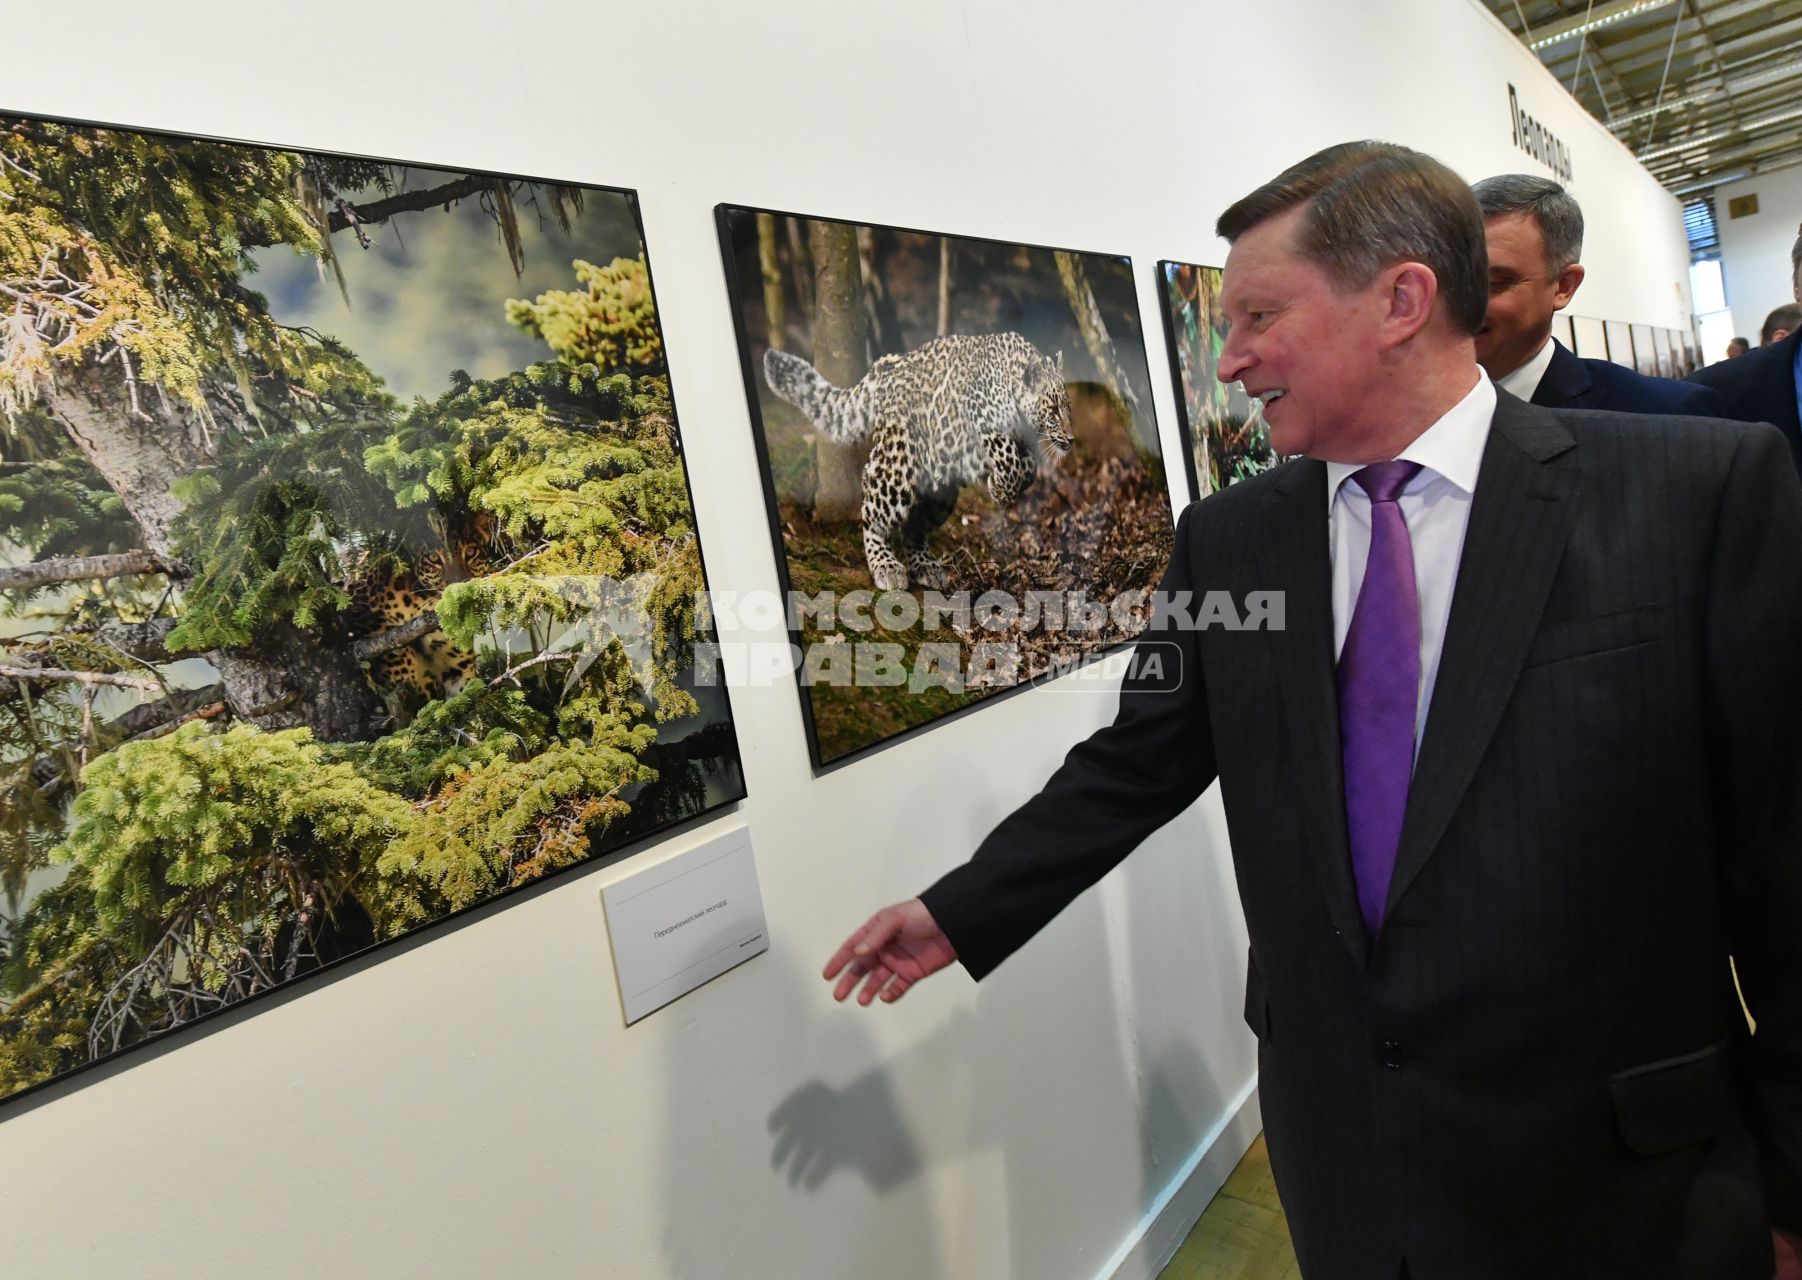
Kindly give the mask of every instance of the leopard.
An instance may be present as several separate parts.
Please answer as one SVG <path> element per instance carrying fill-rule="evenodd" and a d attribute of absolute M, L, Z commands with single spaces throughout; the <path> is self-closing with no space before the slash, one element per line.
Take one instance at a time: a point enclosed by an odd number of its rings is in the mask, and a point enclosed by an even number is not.
<path fill-rule="evenodd" d="M 482 521 L 473 521 L 469 529 L 453 530 L 442 545 L 434 546 L 404 561 L 394 554 L 372 556 L 363 548 L 344 557 L 350 572 L 344 588 L 352 601 L 344 616 L 353 636 L 371 635 L 398 627 L 434 607 L 447 584 L 487 575 L 493 568 L 490 535 Z M 407 719 L 429 700 L 453 696 L 478 674 L 475 656 L 458 650 L 442 632 L 435 630 L 376 656 L 368 662 L 369 679 L 397 719 Z"/>
<path fill-rule="evenodd" d="M 906 590 L 911 582 L 942 591 L 950 581 L 946 565 L 927 551 L 927 538 L 949 518 L 965 485 L 980 483 L 1003 508 L 1018 503 L 1040 473 L 1073 447 L 1071 405 L 1060 351 L 1050 358 L 1018 332 L 938 337 L 908 352 L 882 356 L 854 386 L 837 387 L 800 356 L 770 348 L 762 360 L 765 379 L 773 393 L 796 407 L 833 442 L 850 443 L 869 437 L 869 452 L 861 477 L 860 522 L 867 569 L 878 590 Z"/>

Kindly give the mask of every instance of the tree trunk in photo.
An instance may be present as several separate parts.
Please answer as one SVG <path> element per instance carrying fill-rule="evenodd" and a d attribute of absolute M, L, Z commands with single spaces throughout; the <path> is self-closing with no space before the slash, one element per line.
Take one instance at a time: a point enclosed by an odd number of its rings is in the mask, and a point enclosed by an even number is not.
<path fill-rule="evenodd" d="M 856 228 L 846 224 L 808 221 L 809 247 L 814 266 L 815 309 L 812 330 L 814 366 L 825 379 L 841 388 L 853 385 L 866 373 L 863 296 Z M 838 444 L 819 434 L 816 438 L 817 483 L 813 516 L 815 520 L 856 520 L 861 506 L 861 470 L 867 452 L 864 443 Z"/>
<path fill-rule="evenodd" d="M 1121 405 L 1132 414 L 1129 431 L 1136 431 L 1139 403 L 1121 364 L 1087 279 L 1085 266 L 1075 254 L 1056 250 L 1055 255 L 1060 281 L 1086 347 L 1098 369 L 1103 382 Z"/>
<path fill-rule="evenodd" d="M 1230 429 L 1229 400 L 1226 387 L 1214 377 L 1210 384 L 1193 389 L 1203 412 L 1195 430 L 1195 446 L 1200 456 L 1197 460 L 1197 474 L 1202 498 L 1225 487 L 1225 477 L 1221 456 L 1222 436 Z M 1201 353 L 1211 359 L 1215 356 L 1213 321 L 1219 307 L 1218 288 L 1214 271 L 1192 270 L 1190 274 L 1194 280 L 1197 336 L 1196 341 Z"/>
<path fill-rule="evenodd" d="M 269 730 L 308 727 L 316 740 L 336 742 L 368 740 L 376 732 L 382 710 L 348 644 L 327 645 L 291 627 L 282 626 L 253 649 L 218 650 L 205 655 L 221 676 L 233 715 Z"/>
<path fill-rule="evenodd" d="M 949 330 L 950 308 L 951 244 L 950 236 L 940 237 L 939 273 L 936 324 L 936 336 L 941 337 L 947 336 Z"/>
<path fill-rule="evenodd" d="M 89 363 L 63 374 L 42 401 L 138 523 L 149 551 L 165 564 L 175 564 L 174 528 L 184 506 L 172 493 L 177 481 L 208 464 L 207 429 L 192 410 L 166 405 L 148 387 L 138 390 L 139 418 L 130 414 L 131 390 L 121 374 Z M 270 730 L 307 725 L 322 742 L 368 738 L 379 716 L 379 703 L 348 647 L 323 645 L 289 626 L 278 628 L 255 648 L 202 654 L 222 677 L 226 701 L 236 716 Z M 219 422 L 210 430 L 237 430 L 236 422 Z"/>
<path fill-rule="evenodd" d="M 89 363 L 62 373 L 43 396 L 43 406 L 65 430 L 85 458 L 98 471 L 142 530 L 148 551 L 165 563 L 174 563 L 173 527 L 184 506 L 171 492 L 176 481 L 206 465 L 205 432 L 194 411 L 163 404 L 153 390 L 141 387 L 138 398 L 143 416 L 133 420 L 130 412 L 131 390 L 124 377 L 113 370 Z"/>
<path fill-rule="evenodd" d="M 801 315 L 811 316 L 815 310 L 814 287 L 814 270 L 801 219 L 786 216 L 783 220 L 790 257 L 790 271 L 795 286 L 798 309 Z"/>
<path fill-rule="evenodd" d="M 769 348 L 780 351 L 786 349 L 785 331 L 786 320 L 775 219 L 774 214 L 756 213 L 756 222 L 764 307 L 767 320 L 766 342 Z"/>
<path fill-rule="evenodd" d="M 871 362 L 883 355 L 900 353 L 907 349 L 896 308 L 876 259 L 875 233 L 870 227 L 859 227 L 856 234 L 861 275 Z"/>

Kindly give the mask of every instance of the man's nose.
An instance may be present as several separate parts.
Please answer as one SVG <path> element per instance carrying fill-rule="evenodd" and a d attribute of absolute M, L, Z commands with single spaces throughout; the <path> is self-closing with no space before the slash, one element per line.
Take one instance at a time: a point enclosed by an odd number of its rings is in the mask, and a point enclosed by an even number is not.
<path fill-rule="evenodd" d="M 1232 383 L 1242 380 L 1244 374 L 1251 366 L 1253 362 L 1241 343 L 1235 335 L 1229 333 L 1227 340 L 1223 346 L 1217 368 L 1217 379 L 1223 383 Z"/>

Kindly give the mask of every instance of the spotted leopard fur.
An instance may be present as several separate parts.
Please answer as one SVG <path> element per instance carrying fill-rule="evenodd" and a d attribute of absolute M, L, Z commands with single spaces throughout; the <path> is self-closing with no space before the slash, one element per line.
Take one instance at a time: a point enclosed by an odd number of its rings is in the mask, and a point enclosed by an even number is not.
<path fill-rule="evenodd" d="M 885 356 L 853 387 L 835 387 L 804 359 L 774 349 L 765 353 L 764 373 L 771 390 L 800 409 L 829 438 L 842 443 L 870 437 L 870 453 L 863 470 L 860 514 L 867 565 L 878 590 L 904 590 L 911 580 L 941 590 L 948 582 L 944 566 L 926 552 L 927 537 L 951 515 L 963 486 L 981 482 L 998 504 L 1012 505 L 1034 481 L 1041 461 L 1050 461 L 1071 447 L 1071 413 L 1060 353 L 1049 359 L 1019 333 L 944 336 L 905 354 Z"/>
<path fill-rule="evenodd" d="M 437 547 L 415 557 L 409 566 L 389 556 L 363 570 L 364 556 L 350 557 L 352 572 L 346 587 L 352 603 L 345 617 L 354 635 L 374 634 L 400 626 L 434 606 L 448 583 L 486 575 L 493 567 L 488 534 L 481 525 L 452 534 L 450 547 Z M 474 656 L 457 650 L 441 631 L 432 632 L 373 658 L 368 665 L 371 681 L 397 714 L 407 717 L 430 699 L 453 696 L 477 672 Z"/>

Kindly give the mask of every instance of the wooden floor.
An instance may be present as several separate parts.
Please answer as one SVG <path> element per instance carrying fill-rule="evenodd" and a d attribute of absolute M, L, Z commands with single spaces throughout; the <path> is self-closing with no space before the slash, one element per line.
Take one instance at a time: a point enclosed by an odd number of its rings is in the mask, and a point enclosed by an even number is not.
<path fill-rule="evenodd" d="M 1285 1218 L 1277 1195 L 1264 1139 L 1260 1134 L 1160 1276 L 1160 1280 L 1301 1280 Z"/>

